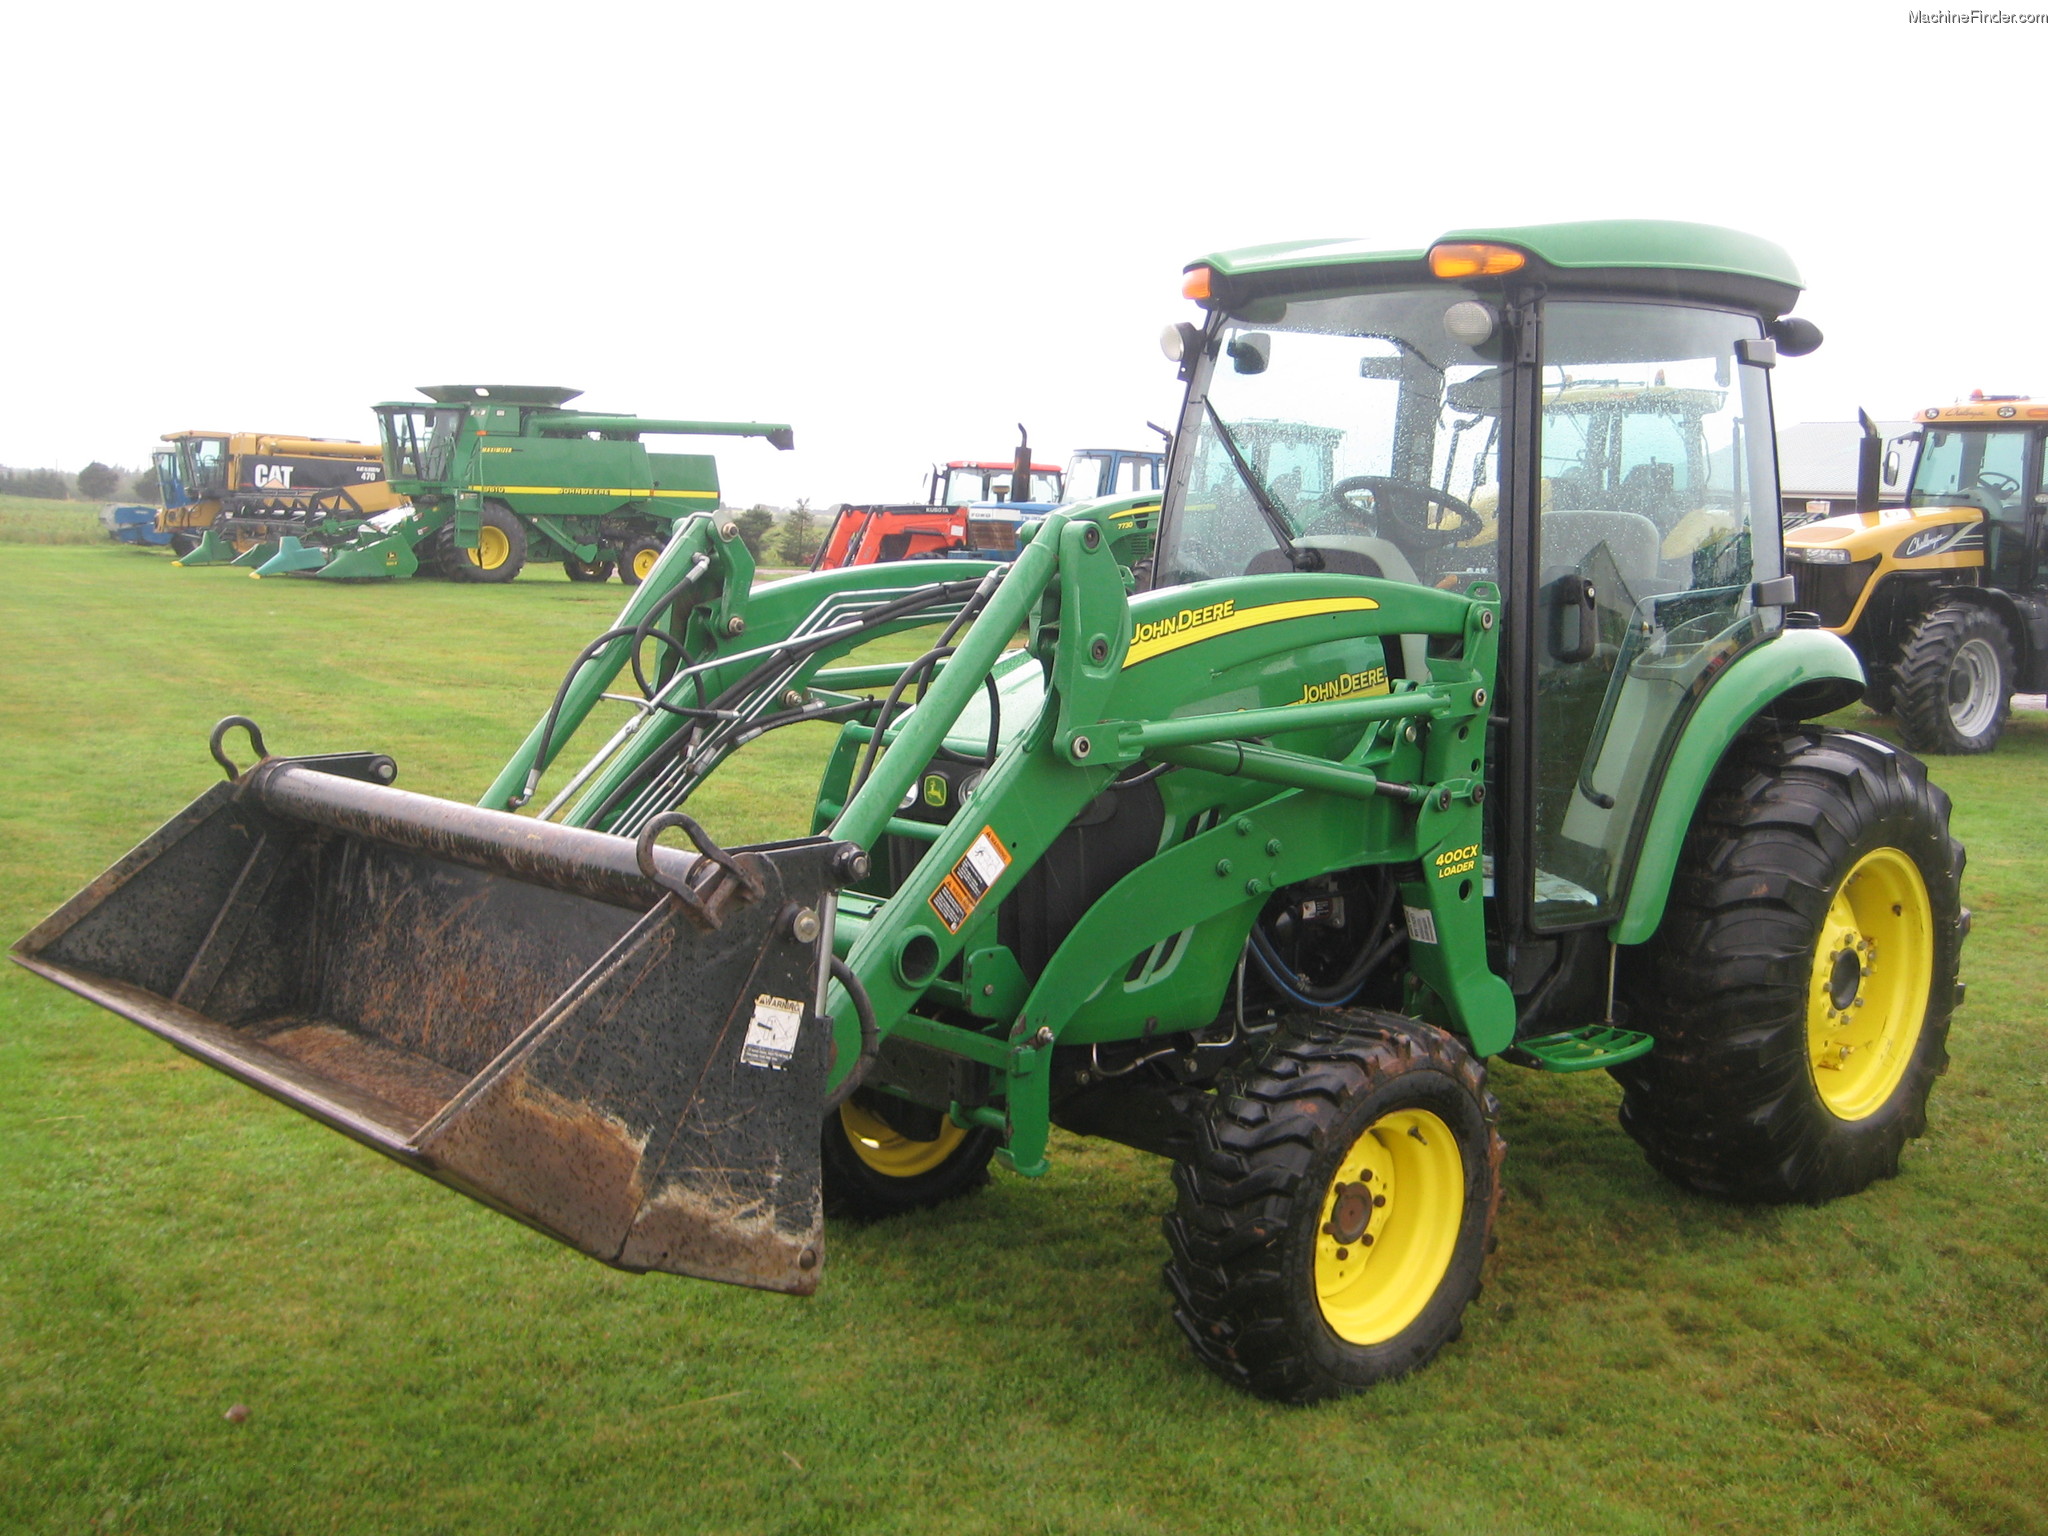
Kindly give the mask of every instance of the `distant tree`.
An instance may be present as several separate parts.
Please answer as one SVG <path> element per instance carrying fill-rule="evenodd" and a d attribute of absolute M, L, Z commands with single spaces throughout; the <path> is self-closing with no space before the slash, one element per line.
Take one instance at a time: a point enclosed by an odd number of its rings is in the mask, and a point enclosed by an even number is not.
<path fill-rule="evenodd" d="M 51 469 L 0 469 L 0 494 L 47 499 L 69 499 L 72 494 L 71 478 L 63 472 Z"/>
<path fill-rule="evenodd" d="M 156 467 L 152 465 L 135 476 L 131 486 L 131 494 L 137 502 L 155 502 L 159 499 L 160 489 Z"/>
<path fill-rule="evenodd" d="M 765 542 L 774 524 L 774 515 L 768 508 L 758 505 L 736 515 L 733 520 L 738 529 L 741 540 L 757 563 L 763 559 Z"/>
<path fill-rule="evenodd" d="M 84 500 L 104 500 L 113 496 L 119 488 L 120 478 L 116 471 L 104 463 L 95 460 L 88 464 L 77 476 L 78 495 Z"/>
<path fill-rule="evenodd" d="M 798 567 L 807 567 L 816 553 L 818 538 L 815 518 L 808 506 L 808 498 L 799 498 L 783 523 L 780 540 L 780 553 L 785 564 Z"/>

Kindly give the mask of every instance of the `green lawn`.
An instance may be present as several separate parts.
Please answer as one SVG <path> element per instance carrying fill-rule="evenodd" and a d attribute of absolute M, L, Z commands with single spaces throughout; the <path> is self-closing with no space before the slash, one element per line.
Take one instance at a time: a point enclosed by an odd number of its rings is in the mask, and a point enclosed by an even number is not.
<path fill-rule="evenodd" d="M 1049 1177 L 1012 1178 L 941 1212 L 831 1236 L 825 1285 L 809 1302 L 603 1268 L 356 1147 L 10 965 L 0 977 L 0 1531 L 1127 1532 L 2048 1532 L 2048 1048 L 2032 1004 L 2045 934 L 2038 894 L 2048 859 L 2048 717 L 2028 714 L 1992 758 L 1938 762 L 1971 856 L 1966 898 L 1977 912 L 1950 1071 L 1900 1178 L 1825 1209 L 1745 1210 L 1688 1196 L 1654 1177 L 1615 1122 L 1611 1081 L 1497 1069 L 1510 1148 L 1500 1247 L 1462 1340 L 1414 1378 L 1312 1411 L 1263 1406 L 1217 1384 L 1182 1351 L 1158 1278 L 1166 1168 L 1141 1154 L 1061 1136 Z M 571 585 L 550 567 L 501 589 L 418 581 L 356 588 L 191 569 L 130 548 L 0 544 L 0 935 L 9 941 L 216 778 L 204 734 L 222 714 L 252 714 L 283 753 L 373 747 L 395 754 L 405 788 L 472 799 L 545 703 L 567 658 L 617 610 L 624 589 Z M 801 814 L 805 765 L 772 746 L 740 787 L 706 803 L 712 830 L 736 839 L 771 833 L 774 807 Z"/>

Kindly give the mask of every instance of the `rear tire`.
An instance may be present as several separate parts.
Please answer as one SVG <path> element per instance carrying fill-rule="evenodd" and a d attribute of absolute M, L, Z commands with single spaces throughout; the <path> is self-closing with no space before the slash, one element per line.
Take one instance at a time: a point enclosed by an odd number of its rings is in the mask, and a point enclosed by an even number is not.
<path fill-rule="evenodd" d="M 1820 1203 L 1896 1174 L 1904 1143 L 1924 1132 L 1926 1099 L 1945 1062 L 1964 925 L 1960 896 L 1964 851 L 1948 834 L 1949 801 L 1912 756 L 1866 736 L 1805 727 L 1738 743 L 1716 774 L 1686 841 L 1664 920 L 1650 943 L 1622 951 L 1622 990 L 1632 1026 L 1656 1037 L 1655 1052 L 1612 1070 L 1625 1089 L 1620 1121 L 1661 1173 L 1694 1190 L 1744 1201 Z"/>
<path fill-rule="evenodd" d="M 860 1090 L 825 1120 L 822 1150 L 824 1200 L 827 1213 L 860 1221 L 876 1220 L 938 1205 L 971 1192 L 989 1182 L 988 1165 L 997 1147 L 996 1133 L 983 1127 L 966 1131 L 941 1115 L 932 1124 L 913 1128 L 935 1133 L 929 1138 L 906 1134 L 881 1117 L 885 1113 L 904 1114 L 871 1090 Z M 930 1116 L 905 1105 L 908 1114 Z"/>
<path fill-rule="evenodd" d="M 523 567 L 526 556 L 526 538 L 523 526 L 509 508 L 498 502 L 485 502 L 479 518 L 478 547 L 474 549 L 455 548 L 447 566 L 451 575 L 470 584 L 501 584 L 514 580 Z"/>
<path fill-rule="evenodd" d="M 1898 728 L 1902 740 L 1916 752 L 1950 755 L 1991 751 L 2002 735 L 2012 690 L 2013 644 L 2005 625 L 1993 612 L 1973 602 L 1949 602 L 1931 609 L 1909 631 L 1892 674 Z"/>
<path fill-rule="evenodd" d="M 630 586 L 639 586 L 652 571 L 666 547 L 666 541 L 652 536 L 644 536 L 628 543 L 618 563 L 618 575 L 622 582 Z"/>
<path fill-rule="evenodd" d="M 194 552 L 201 542 L 201 537 L 184 530 L 173 530 L 169 536 L 169 545 L 175 557 L 181 558 Z"/>
<path fill-rule="evenodd" d="M 1262 1057 L 1227 1076 L 1196 1126 L 1197 1153 L 1173 1169 L 1178 1202 L 1164 1224 L 1172 1255 L 1163 1275 L 1176 1300 L 1175 1317 L 1198 1358 L 1228 1381 L 1264 1398 L 1299 1404 L 1353 1392 L 1414 1370 L 1458 1336 L 1492 1239 L 1505 1147 L 1482 1065 L 1450 1034 L 1412 1019 L 1360 1010 L 1290 1018 Z"/>
<path fill-rule="evenodd" d="M 563 562 L 565 572 L 569 580 L 576 582 L 604 582 L 610 578 L 615 568 L 612 560 L 602 559 L 588 565 L 572 555 L 564 555 Z"/>

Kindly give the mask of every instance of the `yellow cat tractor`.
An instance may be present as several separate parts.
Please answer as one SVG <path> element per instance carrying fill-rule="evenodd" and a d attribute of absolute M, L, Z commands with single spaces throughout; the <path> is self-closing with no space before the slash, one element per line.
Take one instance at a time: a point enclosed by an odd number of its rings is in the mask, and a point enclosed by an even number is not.
<path fill-rule="evenodd" d="M 1792 612 L 1781 560 L 1769 371 L 1817 344 L 1789 258 L 1764 240 L 1698 225 L 1616 222 L 1461 231 L 1406 250 L 1318 240 L 1214 254 L 1187 269 L 1188 312 L 1164 337 L 1186 387 L 1163 489 L 1057 506 L 1021 528 L 1014 559 L 853 564 L 758 587 L 739 528 L 712 510 L 687 513 L 615 620 L 571 661 L 551 704 L 473 806 L 399 790 L 392 758 L 372 751 L 234 761 L 215 732 L 224 778 L 15 945 L 18 962 L 363 1144 L 609 1264 L 808 1294 L 824 1273 L 826 1216 L 876 1220 L 1048 1170 L 1056 1127 L 1151 1152 L 1172 1168 L 1164 1280 L 1194 1356 L 1232 1384 L 1295 1403 L 1356 1390 L 1419 1367 L 1456 1337 L 1493 1243 L 1506 1149 L 1489 1064 L 1617 1076 L 1623 1125 L 1662 1173 L 1702 1195 L 1819 1203 L 1894 1174 L 1942 1069 L 1966 920 L 1946 798 L 1906 751 L 1812 722 L 1860 696 L 1864 674 L 1849 646 Z M 792 725 L 824 726 L 811 814 L 774 841 L 727 847 L 689 813 L 692 792 L 750 742 Z"/>
<path fill-rule="evenodd" d="M 1856 512 L 1812 521 L 1784 533 L 1786 562 L 1797 589 L 1795 604 L 1851 643 L 1870 675 L 1866 701 L 1895 715 L 1901 737 L 1916 751 L 1946 754 L 1988 752 L 2001 737 L 2012 693 L 2048 689 L 2048 584 L 2044 584 L 2043 520 L 2048 514 L 2048 467 L 2042 458 L 2048 429 L 2048 400 L 1978 394 L 1967 401 L 1920 411 L 1916 429 L 1884 452 L 1867 414 Z M 1884 484 L 1898 483 L 1902 446 L 1916 447 L 1904 507 L 1879 509 L 1879 456 Z"/>

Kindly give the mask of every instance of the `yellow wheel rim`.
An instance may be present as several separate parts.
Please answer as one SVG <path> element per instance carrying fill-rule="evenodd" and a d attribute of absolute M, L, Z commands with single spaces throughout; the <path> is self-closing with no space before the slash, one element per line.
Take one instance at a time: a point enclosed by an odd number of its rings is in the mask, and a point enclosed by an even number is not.
<path fill-rule="evenodd" d="M 632 570 L 637 581 L 644 581 L 651 574 L 660 557 L 660 550 L 644 548 L 635 552 L 632 557 Z"/>
<path fill-rule="evenodd" d="M 966 1137 L 967 1133 L 949 1119 L 943 1122 L 938 1137 L 928 1141 L 914 1140 L 901 1134 L 879 1118 L 850 1101 L 839 1107 L 840 1124 L 857 1156 L 871 1169 L 893 1178 L 911 1178 L 939 1168 Z"/>
<path fill-rule="evenodd" d="M 1369 1126 L 1348 1151 L 1324 1197 L 1316 1239 L 1314 1274 L 1318 1302 L 1325 1321 L 1343 1340 L 1360 1346 L 1383 1343 L 1414 1323 L 1438 1291 L 1451 1262 L 1464 1215 L 1465 1183 L 1461 1152 L 1449 1125 L 1428 1110 L 1404 1109 L 1391 1112 Z"/>
<path fill-rule="evenodd" d="M 1885 846 L 1858 860 L 1832 899 L 1814 955 L 1808 996 L 1807 1038 L 1814 1081 L 1825 1107 L 1839 1119 L 1856 1122 L 1883 1107 L 1903 1078 L 1923 1029 L 1932 981 L 1933 918 L 1927 889 L 1918 868 L 1903 851 Z"/>
<path fill-rule="evenodd" d="M 503 530 L 487 524 L 479 527 L 477 549 L 465 551 L 472 563 L 486 570 L 495 570 L 503 566 L 510 557 L 511 547 L 510 540 Z"/>

